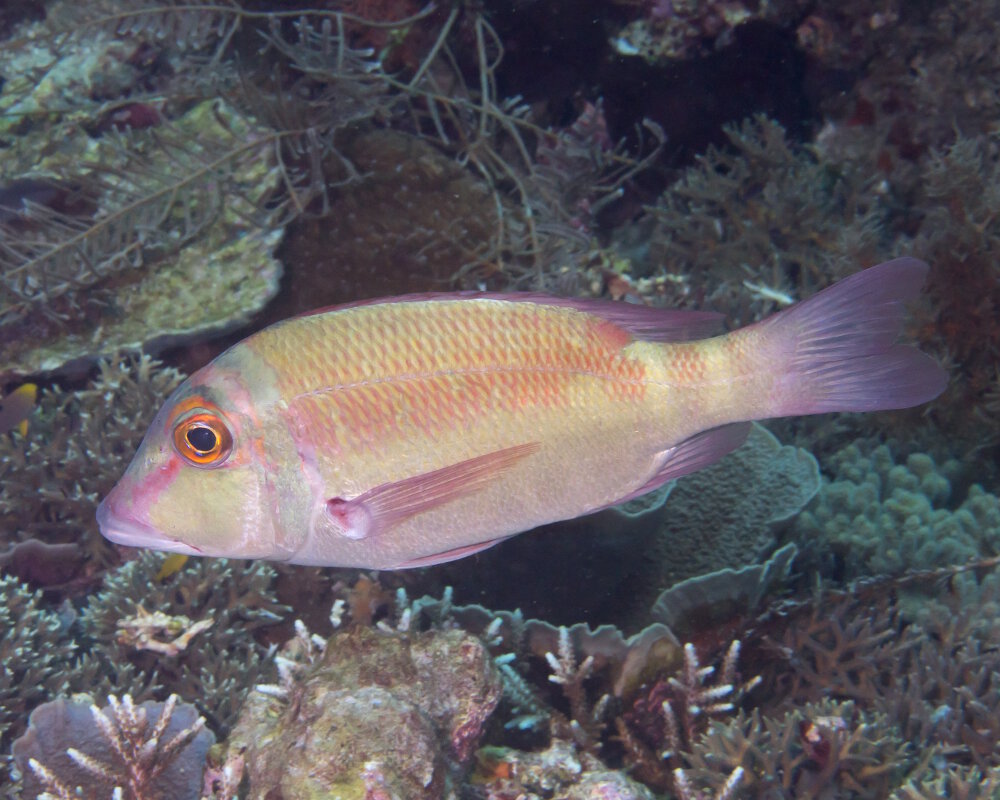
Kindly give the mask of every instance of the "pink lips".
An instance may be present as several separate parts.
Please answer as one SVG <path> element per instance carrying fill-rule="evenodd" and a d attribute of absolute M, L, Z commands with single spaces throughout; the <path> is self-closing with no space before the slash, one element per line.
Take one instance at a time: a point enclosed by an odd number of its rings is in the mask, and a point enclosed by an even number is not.
<path fill-rule="evenodd" d="M 99 505 L 96 516 L 102 535 L 117 544 L 134 547 L 147 547 L 163 551 L 180 553 L 188 555 L 200 555 L 201 551 L 187 544 L 170 539 L 154 528 L 121 512 L 114 507 L 115 494 L 113 490 Z"/>

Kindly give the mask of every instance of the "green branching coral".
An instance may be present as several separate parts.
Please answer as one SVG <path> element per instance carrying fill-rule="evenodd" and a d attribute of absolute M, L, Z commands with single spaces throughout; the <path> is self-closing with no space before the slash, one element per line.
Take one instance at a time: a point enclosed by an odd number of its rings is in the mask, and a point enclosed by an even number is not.
<path fill-rule="evenodd" d="M 145 430 L 168 393 L 182 380 L 181 374 L 144 355 L 101 363 L 99 376 L 86 388 L 75 393 L 56 388 L 43 393 L 31 418 L 27 437 L 0 437 L 0 529 L 4 545 L 35 538 L 46 542 L 80 542 L 98 565 L 117 562 L 113 547 L 99 536 L 94 515 L 98 500 L 114 485 L 131 459 Z"/>
<path fill-rule="evenodd" d="M 91 596 L 81 616 L 81 627 L 93 645 L 89 654 L 71 678 L 73 688 L 101 694 L 130 692 L 138 699 L 159 698 L 172 691 L 197 704 L 213 730 L 224 731 L 233 722 L 247 690 L 271 669 L 267 648 L 253 637 L 260 628 L 279 622 L 288 609 L 276 601 L 273 591 L 275 572 L 267 563 L 208 559 L 194 559 L 173 575 L 158 579 L 165 555 L 144 551 L 139 557 L 107 575 L 102 590 Z"/>
<path fill-rule="evenodd" d="M 847 578 L 853 578 L 960 564 L 1000 553 L 1000 499 L 973 483 L 965 497 L 954 497 L 950 478 L 959 474 L 958 462 L 948 462 L 939 467 L 931 457 L 923 454 L 911 454 L 904 464 L 896 464 L 889 448 L 883 444 L 872 449 L 852 443 L 827 460 L 825 466 L 833 477 L 825 481 L 814 503 L 795 522 L 795 535 L 803 546 L 832 551 L 843 563 Z"/>
<path fill-rule="evenodd" d="M 733 324 L 745 324 L 789 302 L 803 298 L 865 264 L 876 263 L 881 255 L 880 233 L 886 211 L 876 189 L 876 178 L 860 171 L 834 167 L 789 143 L 781 125 L 762 116 L 726 128 L 729 148 L 710 148 L 650 209 L 656 220 L 650 263 L 664 266 L 677 279 L 671 283 L 679 288 L 674 304 L 695 301 L 728 313 Z"/>
<path fill-rule="evenodd" d="M 0 752 L 7 753 L 11 738 L 23 731 L 29 711 L 45 698 L 62 690 L 66 685 L 66 671 L 76 648 L 66 633 L 64 622 L 56 615 L 41 608 L 41 594 L 32 592 L 14 578 L 4 575 L 0 580 Z M 0 757 L 0 770 L 4 767 L 4 757 Z"/>

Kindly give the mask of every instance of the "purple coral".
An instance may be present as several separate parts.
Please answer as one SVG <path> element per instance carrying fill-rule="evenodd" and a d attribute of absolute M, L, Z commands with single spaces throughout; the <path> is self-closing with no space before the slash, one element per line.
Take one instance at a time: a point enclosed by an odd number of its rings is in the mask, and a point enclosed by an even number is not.
<path fill-rule="evenodd" d="M 194 707 L 171 695 L 165 703 L 147 702 L 137 706 L 128 694 L 119 699 L 112 695 L 106 708 L 61 698 L 41 705 L 31 714 L 28 731 L 13 744 L 13 755 L 24 781 L 25 797 L 34 797 L 43 793 L 56 798 L 105 798 L 115 792 L 125 800 L 195 800 L 199 797 L 207 753 L 215 739 Z"/>

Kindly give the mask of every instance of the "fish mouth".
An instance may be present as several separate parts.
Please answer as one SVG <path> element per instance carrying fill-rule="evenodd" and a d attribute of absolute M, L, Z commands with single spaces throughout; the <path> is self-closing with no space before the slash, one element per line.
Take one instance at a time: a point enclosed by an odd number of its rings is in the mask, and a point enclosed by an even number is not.
<path fill-rule="evenodd" d="M 124 546 L 149 548 L 161 551 L 192 555 L 202 555 L 202 551 L 190 545 L 171 539 L 158 530 L 135 519 L 121 514 L 113 508 L 110 494 L 99 504 L 96 515 L 101 534 L 110 541 Z"/>

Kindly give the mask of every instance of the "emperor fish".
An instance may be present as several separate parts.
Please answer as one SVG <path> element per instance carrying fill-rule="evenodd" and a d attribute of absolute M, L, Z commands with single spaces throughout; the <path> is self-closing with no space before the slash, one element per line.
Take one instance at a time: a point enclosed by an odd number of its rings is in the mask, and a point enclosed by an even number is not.
<path fill-rule="evenodd" d="M 466 556 L 540 524 L 583 515 L 638 496 L 719 459 L 744 441 L 751 420 L 792 415 L 907 408 L 935 398 L 946 386 L 946 374 L 931 357 L 897 342 L 906 303 L 918 295 L 928 267 L 913 258 L 900 258 L 862 271 L 754 325 L 703 339 L 718 315 L 667 311 L 629 304 L 523 295 L 447 294 L 392 298 L 315 312 L 270 326 L 235 345 L 184 381 L 156 416 L 128 470 L 97 510 L 101 532 L 114 542 L 192 555 L 261 558 L 300 564 L 387 569 L 429 565 Z"/>

